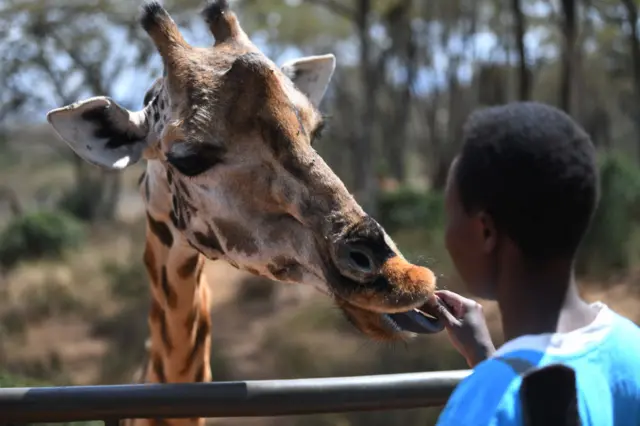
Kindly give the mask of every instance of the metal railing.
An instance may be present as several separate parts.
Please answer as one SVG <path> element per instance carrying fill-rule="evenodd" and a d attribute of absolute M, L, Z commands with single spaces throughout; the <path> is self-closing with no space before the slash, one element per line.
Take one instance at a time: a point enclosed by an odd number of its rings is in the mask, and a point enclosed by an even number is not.
<path fill-rule="evenodd" d="M 260 381 L 219 382 L 178 384 L 152 384 L 23 388 L 0 388 L 0 425 L 12 425 L 30 422 L 63 422 L 101 420 L 107 425 L 117 425 L 119 419 L 135 418 L 252 417 L 293 415 L 356 411 L 368 411 L 415 408 L 444 405 L 456 385 L 469 374 L 470 370 L 330 378 Z"/>

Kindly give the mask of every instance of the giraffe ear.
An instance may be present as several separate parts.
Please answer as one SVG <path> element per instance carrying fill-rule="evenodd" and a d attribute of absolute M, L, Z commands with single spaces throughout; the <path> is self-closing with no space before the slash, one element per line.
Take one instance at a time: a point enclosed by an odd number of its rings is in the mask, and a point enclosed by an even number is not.
<path fill-rule="evenodd" d="M 64 107 L 51 110 L 47 115 L 47 120 L 53 127 L 57 135 L 70 146 L 75 153 L 88 162 L 103 168 L 119 170 L 136 163 L 140 159 L 147 144 L 149 129 L 145 111 L 132 112 L 124 108 L 108 97 L 94 97 Z"/>
<path fill-rule="evenodd" d="M 305 94 L 316 107 L 319 105 L 326 92 L 328 86 L 335 69 L 336 59 L 333 54 L 325 54 L 327 55 L 309 56 L 300 58 L 287 62 L 281 66 L 281 70 L 289 77 L 299 90 Z"/>

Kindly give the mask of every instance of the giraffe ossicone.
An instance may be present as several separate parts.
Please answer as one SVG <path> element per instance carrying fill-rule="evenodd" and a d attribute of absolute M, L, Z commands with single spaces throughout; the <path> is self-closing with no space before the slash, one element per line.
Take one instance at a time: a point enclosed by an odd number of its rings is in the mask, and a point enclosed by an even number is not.
<path fill-rule="evenodd" d="M 208 379 L 208 295 L 202 271 L 203 257 L 228 261 L 232 266 L 279 281 L 310 284 L 329 294 L 351 322 L 370 338 L 393 339 L 408 337 L 408 332 L 436 332 L 443 329 L 440 321 L 420 315 L 416 309 L 432 311 L 436 281 L 432 271 L 408 263 L 381 226 L 363 211 L 349 191 L 314 149 L 325 121 L 318 108 L 334 73 L 336 60 L 333 54 L 308 56 L 277 66 L 252 43 L 225 1 L 212 1 L 204 9 L 202 14 L 216 40 L 211 47 L 190 47 L 167 11 L 157 2 L 147 2 L 142 9 L 141 24 L 153 42 L 164 62 L 164 76 L 157 79 L 144 96 L 144 107 L 139 111 L 129 111 L 107 96 L 94 97 L 50 111 L 46 117 L 59 137 L 79 156 L 93 165 L 107 169 L 123 169 L 145 159 L 148 163 L 139 187 L 147 212 L 147 239 L 144 259 L 151 283 L 152 307 L 149 318 L 152 356 L 146 379 L 150 381 L 200 381 Z"/>

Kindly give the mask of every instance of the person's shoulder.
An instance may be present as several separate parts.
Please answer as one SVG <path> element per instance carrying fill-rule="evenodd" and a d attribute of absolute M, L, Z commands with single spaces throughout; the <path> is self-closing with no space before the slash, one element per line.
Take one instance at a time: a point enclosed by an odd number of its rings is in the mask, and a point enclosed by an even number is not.
<path fill-rule="evenodd" d="M 477 365 L 472 373 L 457 386 L 448 401 L 438 420 L 438 426 L 467 424 L 471 425 L 476 424 L 481 425 L 516 424 L 517 398 L 517 393 L 521 380 L 520 376 L 511 365 L 500 358 L 491 358 Z"/>
<path fill-rule="evenodd" d="M 624 334 L 629 333 L 633 336 L 640 336 L 640 326 L 632 321 L 632 320 L 615 311 L 611 309 L 610 310 L 614 319 L 613 323 L 616 330 L 621 332 Z"/>
<path fill-rule="evenodd" d="M 610 309 L 611 321 L 611 329 L 610 334 L 604 343 L 607 350 L 617 358 L 623 357 L 629 357 L 636 364 L 640 364 L 640 358 L 638 358 L 638 352 L 640 349 L 640 327 L 628 318 Z"/>

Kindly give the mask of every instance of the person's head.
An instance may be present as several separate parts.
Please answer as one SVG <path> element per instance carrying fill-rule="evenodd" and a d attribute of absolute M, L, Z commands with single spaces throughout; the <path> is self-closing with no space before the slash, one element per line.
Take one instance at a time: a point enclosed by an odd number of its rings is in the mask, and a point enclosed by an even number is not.
<path fill-rule="evenodd" d="M 451 166 L 446 194 L 447 227 L 446 232 L 447 249 L 462 279 L 474 295 L 491 299 L 495 297 L 497 277 L 505 249 L 517 254 L 521 264 L 539 268 L 552 263 L 565 264 L 570 269 L 577 250 L 590 224 L 599 196 L 599 182 L 595 148 L 586 132 L 565 113 L 556 108 L 536 102 L 517 102 L 478 110 L 470 115 L 465 125 L 463 147 Z"/>

